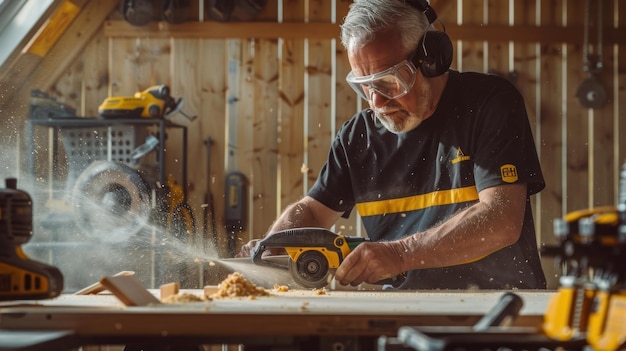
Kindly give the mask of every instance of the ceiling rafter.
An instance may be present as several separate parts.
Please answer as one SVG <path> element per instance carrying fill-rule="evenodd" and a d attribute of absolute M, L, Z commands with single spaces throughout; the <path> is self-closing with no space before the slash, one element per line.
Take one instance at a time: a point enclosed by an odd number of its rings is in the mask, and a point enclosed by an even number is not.
<path fill-rule="evenodd" d="M 117 8 L 118 2 L 111 0 L 71 0 L 72 3 L 80 8 L 79 14 L 74 18 L 61 35 L 56 36 L 56 42 L 45 51 L 45 56 L 25 50 L 27 43 L 0 77 L 0 87 L 4 93 L 2 110 L 8 110 L 15 106 L 25 106 L 32 89 L 48 90 L 59 78 L 82 51 L 92 38 L 101 28 L 110 13 Z M 60 1 L 55 10 L 59 9 L 63 1 Z"/>

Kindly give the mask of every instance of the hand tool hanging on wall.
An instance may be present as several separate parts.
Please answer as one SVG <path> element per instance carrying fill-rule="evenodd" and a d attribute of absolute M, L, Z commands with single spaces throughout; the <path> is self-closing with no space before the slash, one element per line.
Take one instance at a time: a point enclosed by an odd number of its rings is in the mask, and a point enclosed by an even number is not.
<path fill-rule="evenodd" d="M 607 101 L 607 94 L 606 89 L 599 77 L 603 68 L 603 47 L 602 43 L 603 23 L 602 17 L 603 13 L 603 0 L 596 0 L 597 21 L 596 25 L 598 34 L 598 39 L 597 44 L 594 48 L 595 55 L 591 56 L 590 53 L 589 32 L 591 26 L 590 21 L 591 11 L 590 0 L 585 0 L 585 7 L 584 39 L 583 48 L 583 70 L 590 76 L 581 82 L 577 89 L 576 95 L 580 102 L 585 108 L 596 109 L 605 105 Z"/>
<path fill-rule="evenodd" d="M 236 252 L 236 241 L 237 233 L 244 231 L 246 228 L 246 217 L 247 213 L 246 198 L 246 191 L 247 183 L 245 175 L 243 173 L 236 171 L 230 171 L 226 176 L 225 207 L 225 225 L 228 236 L 228 248 L 230 256 L 234 256 Z"/>
<path fill-rule="evenodd" d="M 218 237 L 216 221 L 213 195 L 211 189 L 212 180 L 211 167 L 211 147 L 213 142 L 210 136 L 204 142 L 206 147 L 207 157 L 206 161 L 207 163 L 207 173 L 206 171 L 207 186 L 205 200 L 204 228 L 205 238 L 205 249 L 209 240 L 214 249 L 217 247 L 217 241 Z"/>

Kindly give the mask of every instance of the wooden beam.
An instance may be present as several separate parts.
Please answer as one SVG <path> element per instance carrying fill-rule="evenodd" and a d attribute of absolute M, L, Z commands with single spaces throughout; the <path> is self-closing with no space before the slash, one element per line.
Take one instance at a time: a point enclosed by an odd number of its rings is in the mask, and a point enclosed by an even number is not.
<path fill-rule="evenodd" d="M 299 23 L 289 22 L 278 23 L 270 22 L 188 22 L 180 24 L 170 24 L 163 22 L 154 22 L 142 27 L 133 26 L 124 21 L 106 21 L 104 30 L 106 37 L 153 37 L 208 38 L 212 39 L 221 38 L 251 38 L 266 39 L 277 38 L 290 39 L 307 38 L 311 39 L 338 38 L 340 30 L 338 24 L 318 22 Z M 506 42 L 511 41 L 518 43 L 561 43 L 582 44 L 584 30 L 582 26 L 568 27 L 544 26 L 546 27 L 493 25 L 446 25 L 446 30 L 453 40 Z M 604 44 L 626 43 L 626 37 L 620 34 L 621 28 L 604 28 Z"/>
<path fill-rule="evenodd" d="M 15 79 L 16 72 L 23 72 L 23 68 L 15 65 L 19 64 L 19 60 L 23 54 L 22 52 L 31 39 L 40 29 L 44 25 L 48 19 L 57 9 L 64 0 L 54 0 L 52 3 L 35 24 L 28 32 L 23 39 L 9 56 L 5 62 L 0 68 L 0 82 L 4 80 L 7 75 L 12 75 L 6 81 L 11 81 Z M 29 75 L 32 70 L 29 70 L 28 73 Z"/>
<path fill-rule="evenodd" d="M 180 24 L 169 24 L 165 22 L 154 22 L 142 27 L 133 26 L 124 21 L 107 21 L 105 25 L 104 32 L 106 37 L 124 37 L 128 38 L 141 37 L 162 37 L 201 38 L 223 39 L 230 38 L 247 38 L 270 39 L 276 38 L 291 39 L 301 39 L 305 38 L 314 39 L 337 38 L 340 30 L 339 25 L 325 22 L 293 23 L 261 22 L 187 22 Z"/>
<path fill-rule="evenodd" d="M 76 58 L 83 50 L 97 31 L 100 30 L 102 24 L 110 13 L 117 7 L 117 3 L 113 1 L 100 1 L 90 0 L 85 6 L 77 17 L 56 44 L 50 51 L 45 58 L 33 73 L 29 80 L 29 86 L 36 87 L 46 90 L 63 74 L 65 70 Z"/>
<path fill-rule="evenodd" d="M 23 104 L 30 96 L 30 91 L 36 88 L 46 91 L 54 84 L 81 52 L 97 31 L 101 29 L 102 24 L 110 13 L 118 6 L 116 1 L 82 0 L 84 1 L 72 1 L 82 7 L 80 13 L 67 28 L 50 49 L 46 51 L 45 57 L 25 50 L 17 59 L 11 70 L 0 82 L 0 86 L 7 87 L 6 91 L 12 92 L 11 97 L 5 95 L 4 103 L 9 102 Z"/>
<path fill-rule="evenodd" d="M 518 26 L 496 25 L 456 25 L 450 26 L 446 25 L 446 31 L 453 40 L 476 41 L 501 42 L 530 43 L 553 44 L 557 43 L 576 44 L 583 44 L 584 27 L 580 26 L 565 27 L 551 26 L 541 26 L 543 27 L 523 25 Z M 626 43 L 626 36 L 623 35 L 623 28 L 607 28 L 602 29 L 604 34 L 603 39 L 604 44 Z"/>

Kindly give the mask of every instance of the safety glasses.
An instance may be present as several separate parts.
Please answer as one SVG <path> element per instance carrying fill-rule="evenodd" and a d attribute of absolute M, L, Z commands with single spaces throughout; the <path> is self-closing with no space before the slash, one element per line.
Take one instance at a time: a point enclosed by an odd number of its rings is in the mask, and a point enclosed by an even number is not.
<path fill-rule="evenodd" d="M 347 75 L 346 80 L 353 89 L 365 100 L 370 101 L 372 92 L 379 94 L 388 99 L 396 99 L 405 95 L 412 87 L 415 81 L 416 69 L 414 65 L 407 60 L 405 60 L 383 71 L 368 76 L 356 77 L 352 71 Z"/>

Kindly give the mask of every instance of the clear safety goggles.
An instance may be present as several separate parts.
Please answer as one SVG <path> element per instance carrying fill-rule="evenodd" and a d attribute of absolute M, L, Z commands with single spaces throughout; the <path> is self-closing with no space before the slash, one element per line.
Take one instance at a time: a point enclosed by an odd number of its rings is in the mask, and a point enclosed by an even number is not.
<path fill-rule="evenodd" d="M 346 80 L 353 89 L 365 100 L 370 101 L 371 95 L 374 91 L 388 99 L 397 99 L 407 94 L 415 82 L 416 68 L 411 62 L 405 60 L 383 71 L 366 76 L 356 77 L 352 71 L 347 75 Z"/>

